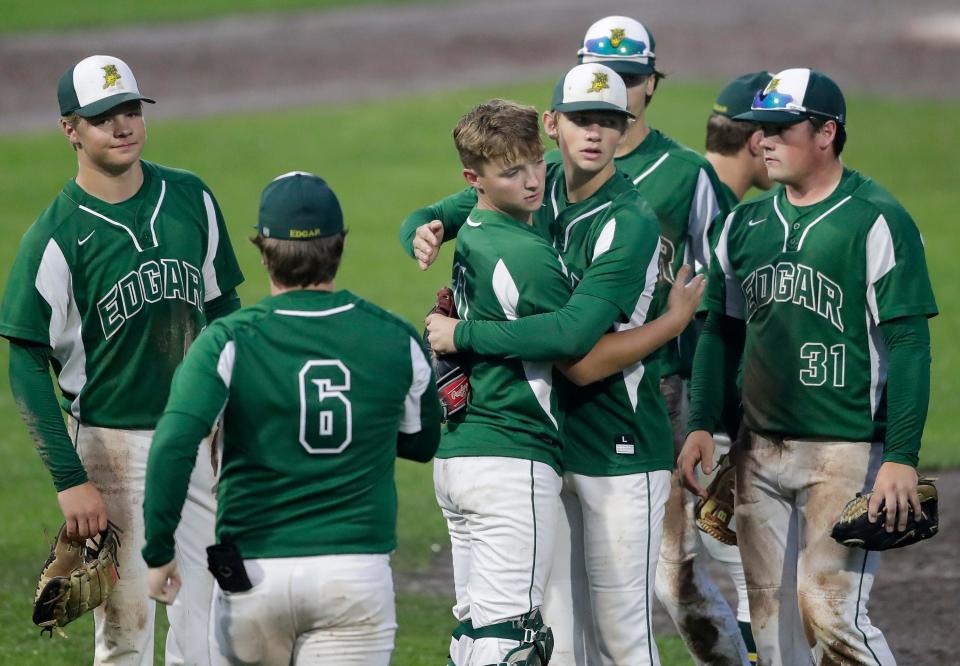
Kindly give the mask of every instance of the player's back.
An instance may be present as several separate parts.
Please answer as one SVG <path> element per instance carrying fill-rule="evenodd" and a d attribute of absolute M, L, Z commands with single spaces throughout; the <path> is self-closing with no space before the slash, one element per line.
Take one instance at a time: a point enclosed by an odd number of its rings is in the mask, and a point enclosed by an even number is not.
<path fill-rule="evenodd" d="M 346 291 L 294 291 L 274 296 L 212 325 L 209 334 L 225 336 L 217 370 L 230 388 L 224 416 L 224 441 L 218 515 L 218 538 L 236 542 L 246 557 L 283 557 L 340 553 L 384 553 L 395 548 L 396 491 L 393 479 L 398 437 L 416 366 L 427 364 L 417 334 L 409 324 Z"/>

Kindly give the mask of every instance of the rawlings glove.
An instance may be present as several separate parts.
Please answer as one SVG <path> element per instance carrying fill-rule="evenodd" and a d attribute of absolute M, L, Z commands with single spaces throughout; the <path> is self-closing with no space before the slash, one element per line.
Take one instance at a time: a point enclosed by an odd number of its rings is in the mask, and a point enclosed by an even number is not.
<path fill-rule="evenodd" d="M 452 416 L 463 410 L 466 405 L 470 389 L 468 371 L 463 354 L 448 354 L 436 355 L 432 351 L 426 330 L 423 336 L 424 343 L 433 365 L 442 409 L 442 421 L 446 421 Z M 438 314 L 457 319 L 458 316 L 452 290 L 445 286 L 437 293 L 437 302 L 428 314 Z"/>
<path fill-rule="evenodd" d="M 903 547 L 934 536 L 938 530 L 938 493 L 933 481 L 929 479 L 919 479 L 917 489 L 920 501 L 921 513 L 918 517 L 911 508 L 908 517 L 906 530 L 902 532 L 895 531 L 888 533 L 885 529 L 885 506 L 881 504 L 876 522 L 870 523 L 868 519 L 868 504 L 872 493 L 857 494 L 855 498 L 849 501 L 842 510 L 839 519 L 832 528 L 831 535 L 837 542 L 849 547 L 860 547 L 866 550 L 884 550 Z"/>
<path fill-rule="evenodd" d="M 91 539 L 79 544 L 67 539 L 65 523 L 59 531 L 48 558 L 41 571 L 35 594 L 33 609 L 33 622 L 52 635 L 54 628 L 62 627 L 103 603 L 108 597 L 118 579 L 117 565 L 118 529 L 112 524 L 95 539 Z"/>
<path fill-rule="evenodd" d="M 697 526 L 702 530 L 722 543 L 729 545 L 737 545 L 737 539 L 736 532 L 729 526 L 734 516 L 734 501 L 735 469 L 729 455 L 720 456 L 714 478 L 707 487 L 708 498 L 699 500 L 696 505 L 694 511 Z"/>

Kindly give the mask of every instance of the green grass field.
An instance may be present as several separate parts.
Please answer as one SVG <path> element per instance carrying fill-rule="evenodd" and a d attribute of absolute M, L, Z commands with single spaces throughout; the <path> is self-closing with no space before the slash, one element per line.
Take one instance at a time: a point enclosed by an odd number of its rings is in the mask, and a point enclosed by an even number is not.
<path fill-rule="evenodd" d="M 111 4 L 108 9 L 99 10 L 90 5 L 70 0 L 47 0 L 39 10 L 39 5 L 31 0 L 6 0 L 3 4 L 3 20 L 0 24 L 0 34 L 11 34 L 44 30 L 62 31 L 87 28 L 106 29 L 128 24 L 150 24 L 211 18 L 230 15 L 299 10 L 317 10 L 360 5 L 385 5 L 410 4 L 416 1 L 422 4 L 432 0 L 166 0 L 162 2 L 132 2 Z"/>
<path fill-rule="evenodd" d="M 246 304 L 267 294 L 267 282 L 253 247 L 248 242 L 261 188 L 277 174 L 298 168 L 324 175 L 340 197 L 350 231 L 338 285 L 353 290 L 419 324 L 437 288 L 447 282 L 448 250 L 435 270 L 421 274 L 399 249 L 396 230 L 406 212 L 462 186 L 449 132 L 459 115 L 473 104 L 496 94 L 540 106 L 549 98 L 551 82 L 534 85 L 464 91 L 384 103 L 150 124 L 148 159 L 193 170 L 203 176 L 219 198 L 248 281 L 239 290 Z M 959 291 L 949 287 L 950 248 L 954 247 L 949 204 L 956 199 L 953 174 L 944 168 L 960 150 L 960 130 L 953 121 L 960 113 L 960 104 L 855 98 L 849 99 L 850 139 L 844 158 L 847 164 L 871 175 L 893 192 L 914 216 L 923 233 L 942 315 L 932 321 L 934 353 L 933 394 L 921 461 L 927 467 L 960 466 L 960 446 L 949 416 L 960 409 L 957 385 L 960 351 L 948 341 L 960 339 Z M 46 552 L 42 527 L 54 532 L 60 521 L 52 486 L 14 410 L 6 381 L 0 381 L 0 453 L 8 470 L 0 494 L 6 525 L 0 532 L 0 549 L 10 562 L 0 573 L 0 588 L 9 591 L 0 598 L 0 664 L 86 663 L 89 652 L 90 622 L 71 624 L 70 640 L 40 641 L 29 619 L 34 578 Z M 5 202 L 0 224 L 10 240 L 0 247 L 0 286 L 4 282 L 21 234 L 75 170 L 72 155 L 62 137 L 50 133 L 0 139 L 0 201 Z M 401 506 L 398 549 L 394 562 L 397 572 L 421 570 L 428 566 L 431 544 L 445 544 L 446 533 L 433 499 L 429 466 L 401 462 L 398 469 Z M 402 595 L 399 599 L 400 627 L 395 664 L 441 663 L 450 624 L 449 600 Z M 717 86 L 666 82 L 649 112 L 652 124 L 693 147 L 701 148 L 705 118 Z M 689 664 L 675 637 L 663 641 L 664 664 Z M 7 346 L 1 345 L 0 366 L 6 366 Z"/>

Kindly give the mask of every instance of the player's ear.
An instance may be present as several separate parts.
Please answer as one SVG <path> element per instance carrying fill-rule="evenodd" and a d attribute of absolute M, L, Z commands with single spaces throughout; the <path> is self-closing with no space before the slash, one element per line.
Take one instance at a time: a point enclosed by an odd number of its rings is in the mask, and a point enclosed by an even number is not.
<path fill-rule="evenodd" d="M 761 129 L 756 129 L 750 136 L 747 142 L 747 146 L 751 156 L 756 157 L 762 153 L 761 143 L 763 139 L 763 133 Z"/>
<path fill-rule="evenodd" d="M 544 130 L 548 137 L 555 141 L 558 139 L 557 118 L 556 114 L 551 111 L 545 111 L 543 114 L 542 121 Z"/>
<path fill-rule="evenodd" d="M 462 172 L 464 178 L 468 185 L 476 189 L 478 193 L 483 193 L 483 190 L 479 183 L 479 179 L 480 175 L 473 169 L 465 167 Z"/>
<path fill-rule="evenodd" d="M 80 147 L 80 140 L 76 128 L 76 124 L 67 118 L 60 118 L 59 122 L 61 129 L 71 145 L 75 150 Z"/>

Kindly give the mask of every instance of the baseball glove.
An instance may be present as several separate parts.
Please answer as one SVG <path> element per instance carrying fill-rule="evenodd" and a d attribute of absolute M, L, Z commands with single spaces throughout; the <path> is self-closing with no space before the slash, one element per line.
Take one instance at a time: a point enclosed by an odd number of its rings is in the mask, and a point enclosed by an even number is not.
<path fill-rule="evenodd" d="M 444 422 L 465 408 L 470 390 L 468 368 L 462 354 L 433 354 L 426 330 L 423 336 L 424 343 L 432 362 L 442 409 L 442 418 Z M 457 319 L 458 315 L 452 290 L 448 287 L 444 287 L 437 293 L 437 301 L 428 314 L 438 314 Z"/>
<path fill-rule="evenodd" d="M 697 503 L 694 510 L 697 526 L 702 530 L 722 543 L 729 545 L 737 545 L 737 535 L 730 525 L 734 515 L 734 501 L 735 469 L 729 455 L 720 456 L 717 466 L 717 470 L 713 479 L 706 489 L 709 496 L 705 499 L 701 498 Z"/>
<path fill-rule="evenodd" d="M 62 627 L 103 603 L 108 597 L 118 580 L 117 562 L 118 528 L 112 524 L 96 538 L 78 544 L 67 539 L 65 523 L 59 531 L 48 558 L 41 571 L 35 594 L 33 609 L 33 622 L 52 635 L 54 628 Z"/>
<path fill-rule="evenodd" d="M 889 533 L 885 530 L 885 506 L 881 504 L 878 514 L 882 514 L 875 523 L 870 523 L 868 519 L 868 503 L 873 493 L 860 493 L 846 504 L 831 531 L 832 538 L 843 545 L 850 547 L 858 547 L 868 550 L 884 550 L 903 547 L 934 536 L 938 530 L 938 493 L 933 481 L 929 479 L 919 479 L 917 487 L 921 509 L 921 516 L 916 516 L 914 510 L 909 511 L 906 530 L 901 532 L 895 530 Z"/>

